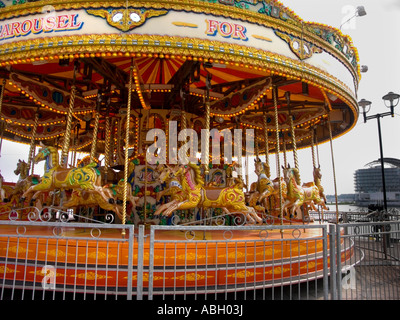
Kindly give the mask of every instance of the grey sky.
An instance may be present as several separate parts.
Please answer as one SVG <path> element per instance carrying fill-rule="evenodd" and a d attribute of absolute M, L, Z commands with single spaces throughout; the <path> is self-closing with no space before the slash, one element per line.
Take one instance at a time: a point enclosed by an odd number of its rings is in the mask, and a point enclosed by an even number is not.
<path fill-rule="evenodd" d="M 360 64 L 369 66 L 369 71 L 362 76 L 358 93 L 358 102 L 362 97 L 372 102 L 370 114 L 388 111 L 382 98 L 389 90 L 400 94 L 400 65 L 399 61 L 400 53 L 400 44 L 397 31 L 400 30 L 400 0 L 357 0 L 337 0 L 333 1 L 323 0 L 285 0 L 281 3 L 295 11 L 303 20 L 324 23 L 339 28 L 347 12 L 345 7 L 363 5 L 367 12 L 367 16 L 355 18 L 353 28 L 341 31 L 350 35 L 359 52 Z M 368 163 L 379 158 L 379 147 L 377 125 L 376 120 L 371 120 L 364 124 L 361 116 L 356 126 L 347 134 L 333 141 L 338 193 L 354 193 L 353 175 L 355 170 L 361 168 Z M 387 117 L 381 120 L 383 141 L 383 151 L 385 157 L 400 158 L 400 145 L 398 137 L 400 136 L 400 105 L 394 110 L 397 115 L 393 118 Z M 330 147 L 328 142 L 319 147 L 320 161 L 323 175 L 322 182 L 326 194 L 334 194 Z M 311 150 L 306 150 L 299 151 L 301 175 L 303 182 L 312 181 Z M 293 158 L 290 154 L 288 158 L 293 165 Z"/>

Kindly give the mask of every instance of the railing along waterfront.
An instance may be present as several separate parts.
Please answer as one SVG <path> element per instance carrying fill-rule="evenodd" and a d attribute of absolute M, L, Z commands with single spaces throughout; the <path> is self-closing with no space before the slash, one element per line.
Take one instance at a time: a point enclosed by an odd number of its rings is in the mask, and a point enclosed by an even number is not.
<path fill-rule="evenodd" d="M 328 211 L 323 220 L 308 224 L 217 226 L 208 225 L 140 226 L 99 223 L 81 223 L 71 222 L 71 218 L 78 219 L 66 212 L 38 215 L 36 209 L 24 214 L 25 221 L 18 220 L 22 215 L 15 211 L 8 214 L 9 219 L 0 221 L 0 300 L 41 299 L 140 299 L 156 300 L 173 298 L 178 299 L 217 300 L 232 299 L 262 300 L 307 299 L 399 299 L 399 264 L 400 222 L 395 214 L 382 214 L 340 213 L 340 224 L 335 224 Z"/>

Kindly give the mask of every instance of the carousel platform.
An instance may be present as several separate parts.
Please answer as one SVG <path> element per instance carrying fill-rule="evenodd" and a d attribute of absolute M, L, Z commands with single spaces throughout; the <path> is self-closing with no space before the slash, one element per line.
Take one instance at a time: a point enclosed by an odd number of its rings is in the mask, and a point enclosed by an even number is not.
<path fill-rule="evenodd" d="M 236 228 L 232 227 L 198 227 L 193 231 L 173 229 L 153 230 L 146 229 L 140 240 L 137 233 L 133 244 L 133 253 L 129 253 L 129 242 L 121 242 L 121 230 L 115 229 L 77 228 L 68 226 L 76 224 L 63 223 L 60 227 L 0 225 L 0 286 L 7 287 L 42 290 L 44 276 L 54 276 L 54 291 L 94 293 L 107 293 L 126 294 L 127 287 L 128 272 L 132 271 L 132 290 L 135 295 L 135 288 L 142 283 L 144 292 L 152 285 L 152 294 L 205 293 L 239 291 L 298 283 L 323 277 L 324 259 L 328 259 L 325 268 L 329 265 L 329 257 L 324 252 L 324 238 L 317 223 L 285 230 L 273 229 L 269 226 Z M 354 255 L 354 246 L 341 244 L 341 259 L 344 263 Z M 132 262 L 131 267 L 128 262 L 131 256 Z M 129 232 L 123 238 L 130 238 Z M 42 270 L 46 266 L 49 270 Z"/>

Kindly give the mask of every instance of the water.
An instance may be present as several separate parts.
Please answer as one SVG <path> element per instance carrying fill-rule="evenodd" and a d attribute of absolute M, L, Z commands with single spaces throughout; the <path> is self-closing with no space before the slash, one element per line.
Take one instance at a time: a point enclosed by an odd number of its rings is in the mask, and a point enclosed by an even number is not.
<path fill-rule="evenodd" d="M 368 212 L 368 209 L 369 208 L 360 206 L 348 204 L 338 204 L 339 213 L 340 212 Z M 400 207 L 389 207 L 388 210 L 388 212 L 400 212 Z M 336 207 L 334 203 L 327 204 L 327 205 L 330 211 L 335 211 L 336 209 Z"/>
<path fill-rule="evenodd" d="M 339 213 L 340 212 L 346 212 L 350 211 L 359 212 L 367 212 L 367 207 L 363 207 L 349 204 L 338 204 Z M 333 202 L 333 204 L 329 204 L 327 205 L 328 207 L 331 211 L 335 211 L 336 210 L 336 206 Z"/>

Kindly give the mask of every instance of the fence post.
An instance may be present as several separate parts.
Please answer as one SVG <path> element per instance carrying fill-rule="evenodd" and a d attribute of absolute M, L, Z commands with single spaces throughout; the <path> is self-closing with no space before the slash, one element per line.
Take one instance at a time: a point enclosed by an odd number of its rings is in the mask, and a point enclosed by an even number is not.
<path fill-rule="evenodd" d="M 329 228 L 329 245 L 330 267 L 330 286 L 331 300 L 335 300 L 337 299 L 337 295 L 336 274 L 336 244 L 337 246 L 336 237 L 336 225 L 330 223 Z"/>
<path fill-rule="evenodd" d="M 152 225 L 150 228 L 150 239 L 149 258 L 149 274 L 148 279 L 149 277 L 148 286 L 148 300 L 153 300 L 153 282 L 154 262 L 154 243 L 155 231 Z"/>
<path fill-rule="evenodd" d="M 143 284 L 144 258 L 144 225 L 140 225 L 139 227 L 138 240 L 138 250 L 137 271 L 137 300 L 143 300 Z"/>
<path fill-rule="evenodd" d="M 337 248 L 336 255 L 336 290 L 337 300 L 341 300 L 342 294 L 341 290 L 342 288 L 341 283 L 342 277 L 341 256 L 341 226 L 339 223 L 336 227 L 336 250 Z"/>
<path fill-rule="evenodd" d="M 325 225 L 322 230 L 323 232 L 323 286 L 324 296 L 324 300 L 328 300 L 328 293 L 329 289 L 328 282 L 328 244 L 327 239 L 328 237 L 327 232 L 327 228 Z"/>
<path fill-rule="evenodd" d="M 128 278 L 127 283 L 127 300 L 132 300 L 132 280 L 133 262 L 133 258 L 134 238 L 134 227 L 132 224 L 129 229 L 128 255 L 128 259 L 127 274 Z"/>

